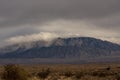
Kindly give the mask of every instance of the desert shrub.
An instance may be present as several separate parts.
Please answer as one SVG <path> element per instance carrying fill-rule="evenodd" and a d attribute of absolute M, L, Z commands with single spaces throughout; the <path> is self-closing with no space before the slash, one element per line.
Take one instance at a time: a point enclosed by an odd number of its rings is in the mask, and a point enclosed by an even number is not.
<path fill-rule="evenodd" d="M 94 72 L 93 71 L 91 75 L 93 76 L 104 77 L 105 77 L 109 75 L 108 72 L 100 71 L 95 71 Z"/>
<path fill-rule="evenodd" d="M 23 69 L 17 65 L 9 64 L 10 65 L 5 65 L 4 68 L 4 72 L 2 73 L 2 77 L 0 77 L 4 80 L 27 80 L 28 76 L 28 73 Z"/>
<path fill-rule="evenodd" d="M 115 80 L 120 80 L 120 73 L 117 73 L 115 77 L 117 79 Z"/>
<path fill-rule="evenodd" d="M 37 74 L 39 78 L 44 79 L 48 77 L 51 72 L 49 68 L 47 69 L 43 69 Z"/>
<path fill-rule="evenodd" d="M 59 80 L 60 78 L 61 77 L 57 74 L 53 73 L 49 75 L 51 76 L 48 77 L 48 80 Z"/>
<path fill-rule="evenodd" d="M 111 67 L 109 66 L 105 69 L 108 71 L 112 70 L 111 69 Z"/>
<path fill-rule="evenodd" d="M 64 74 L 64 76 L 68 77 L 72 77 L 74 74 L 70 71 L 66 71 Z"/>
<path fill-rule="evenodd" d="M 84 76 L 84 73 L 82 72 L 76 72 L 75 74 L 75 78 L 80 79 L 82 79 L 80 78 Z"/>

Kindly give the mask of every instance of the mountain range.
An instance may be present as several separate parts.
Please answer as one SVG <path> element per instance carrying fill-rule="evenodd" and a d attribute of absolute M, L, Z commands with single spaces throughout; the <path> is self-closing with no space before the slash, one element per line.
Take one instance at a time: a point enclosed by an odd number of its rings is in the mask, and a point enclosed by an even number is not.
<path fill-rule="evenodd" d="M 69 38 L 57 38 L 50 42 L 44 41 L 38 41 L 22 43 L 7 46 L 0 49 L 0 59 L 32 59 L 36 59 L 34 58 L 41 59 L 66 59 L 66 63 L 69 58 L 70 60 L 78 59 L 75 61 L 82 62 L 82 60 L 88 60 L 94 59 L 100 61 L 105 61 L 102 59 L 107 59 L 107 61 L 120 61 L 120 45 L 118 44 L 107 41 L 105 41 L 98 39 L 90 37 L 73 37 Z"/>

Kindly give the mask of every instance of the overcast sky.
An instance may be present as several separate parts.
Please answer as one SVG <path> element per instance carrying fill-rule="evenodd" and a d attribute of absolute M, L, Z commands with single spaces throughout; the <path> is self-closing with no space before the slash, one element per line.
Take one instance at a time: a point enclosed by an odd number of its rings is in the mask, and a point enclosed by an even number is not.
<path fill-rule="evenodd" d="M 27 38 L 29 39 L 32 35 L 32 38 L 35 34 L 35 37 L 43 34 L 43 32 L 46 33 L 42 36 L 48 35 L 50 37 L 47 33 L 50 33 L 54 35 L 52 36 L 56 36 L 53 34 L 65 34 L 65 35 L 69 34 L 76 35 L 93 37 L 111 41 L 113 42 L 120 43 L 120 0 L 0 0 L 0 44 L 3 45 L 7 43 L 6 41 L 10 41 L 12 42 L 20 40 Z"/>

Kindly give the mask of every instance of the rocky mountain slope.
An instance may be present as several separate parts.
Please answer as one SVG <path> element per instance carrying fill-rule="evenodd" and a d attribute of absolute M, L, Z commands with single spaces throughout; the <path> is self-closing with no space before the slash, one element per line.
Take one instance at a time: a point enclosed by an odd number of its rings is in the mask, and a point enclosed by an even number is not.
<path fill-rule="evenodd" d="M 120 56 L 120 45 L 106 41 L 104 41 L 102 40 L 89 37 L 75 37 L 71 38 L 58 38 L 49 43 L 50 42 L 42 41 L 38 41 L 29 43 L 17 44 L 8 46 L 1 49 L 0 50 L 0 58 L 59 58 L 63 59 L 68 58 L 90 58 L 103 57 L 107 56 L 111 57 L 116 56 Z"/>

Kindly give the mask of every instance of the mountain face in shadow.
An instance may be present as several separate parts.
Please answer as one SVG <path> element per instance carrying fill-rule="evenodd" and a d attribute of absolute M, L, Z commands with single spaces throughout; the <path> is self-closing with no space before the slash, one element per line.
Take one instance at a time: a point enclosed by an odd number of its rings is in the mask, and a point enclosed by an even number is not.
<path fill-rule="evenodd" d="M 54 58 L 58 58 L 62 59 L 71 58 L 89 58 L 104 57 L 108 56 L 111 57 L 116 56 L 120 56 L 120 45 L 106 41 L 105 41 L 98 39 L 87 37 L 75 37 L 71 38 L 58 38 L 54 40 L 48 45 L 44 41 L 40 41 L 32 42 L 28 44 L 21 44 L 21 45 L 19 44 L 8 46 L 1 49 L 0 50 L 0 58 L 51 58 L 49 59 Z"/>

